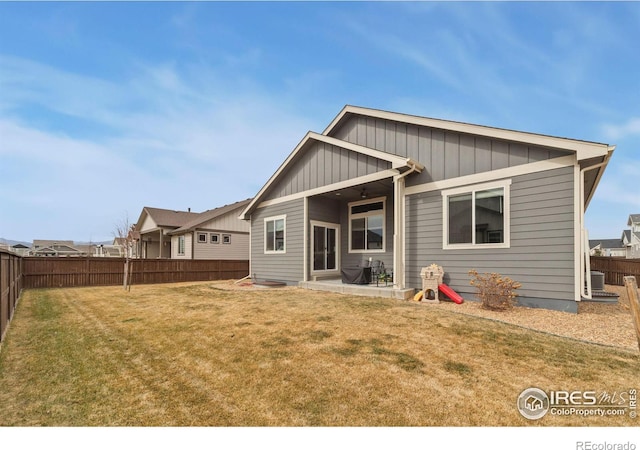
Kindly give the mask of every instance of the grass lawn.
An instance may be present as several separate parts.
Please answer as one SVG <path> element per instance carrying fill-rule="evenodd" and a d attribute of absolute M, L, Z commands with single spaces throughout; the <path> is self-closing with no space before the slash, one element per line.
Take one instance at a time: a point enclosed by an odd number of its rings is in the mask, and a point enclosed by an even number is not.
<path fill-rule="evenodd" d="M 0 353 L 0 426 L 512 426 L 638 426 L 640 421 L 627 416 L 615 417 L 546 416 L 536 422 L 522 418 L 516 407 L 517 396 L 528 386 L 546 390 L 590 390 L 612 393 L 639 387 L 640 359 L 638 353 L 592 345 L 410 302 L 305 291 L 294 288 L 227 290 L 228 282 L 135 286 L 127 293 L 120 287 L 33 290 L 25 291 Z"/>

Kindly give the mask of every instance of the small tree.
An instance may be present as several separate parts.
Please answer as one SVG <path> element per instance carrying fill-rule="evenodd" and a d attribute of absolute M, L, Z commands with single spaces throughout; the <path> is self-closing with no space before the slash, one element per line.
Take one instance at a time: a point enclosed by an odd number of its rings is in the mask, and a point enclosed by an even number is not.
<path fill-rule="evenodd" d="M 127 213 L 124 218 L 120 222 L 116 223 L 114 234 L 120 244 L 124 249 L 124 257 L 125 259 L 123 277 L 123 286 L 125 290 L 130 290 L 131 284 L 131 275 L 132 265 L 130 262 L 132 250 L 135 243 L 134 234 L 135 228 L 135 224 L 131 224 Z"/>
<path fill-rule="evenodd" d="M 468 272 L 473 277 L 469 283 L 478 289 L 478 297 L 481 301 L 482 307 L 486 309 L 501 311 L 509 309 L 513 307 L 514 300 L 517 295 L 515 290 L 521 287 L 521 284 L 507 277 L 504 277 L 497 273 L 486 273 L 481 275 L 474 269 Z"/>

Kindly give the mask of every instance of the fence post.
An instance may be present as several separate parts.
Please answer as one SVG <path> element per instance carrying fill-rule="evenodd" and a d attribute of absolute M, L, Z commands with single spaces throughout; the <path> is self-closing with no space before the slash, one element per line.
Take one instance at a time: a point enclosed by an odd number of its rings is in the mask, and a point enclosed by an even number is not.
<path fill-rule="evenodd" d="M 629 299 L 634 325 L 638 342 L 638 347 L 640 351 L 640 301 L 638 293 L 638 286 L 636 280 L 634 276 L 624 276 L 624 281 Z"/>

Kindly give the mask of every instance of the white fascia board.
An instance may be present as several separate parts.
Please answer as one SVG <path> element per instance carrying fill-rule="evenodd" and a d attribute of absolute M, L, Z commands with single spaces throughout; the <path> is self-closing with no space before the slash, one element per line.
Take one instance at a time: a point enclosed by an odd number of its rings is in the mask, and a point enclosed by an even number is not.
<path fill-rule="evenodd" d="M 607 144 L 598 143 L 532 133 L 465 123 L 410 115 L 347 105 L 343 109 L 322 134 L 328 135 L 346 114 L 350 113 L 382 119 L 463 133 L 498 139 L 518 142 L 545 147 L 576 152 L 578 161 L 606 155 L 609 149 Z"/>
<path fill-rule="evenodd" d="M 415 166 L 417 171 L 422 171 L 425 167 L 421 164 L 408 158 L 391 154 L 363 146 L 313 132 L 309 131 L 278 169 L 269 179 L 263 187 L 238 217 L 243 220 L 248 220 L 248 212 L 254 209 L 256 204 L 259 204 L 262 197 L 271 185 L 287 167 L 296 156 L 309 141 L 314 141 L 321 142 L 369 156 L 389 162 L 393 169 Z"/>
<path fill-rule="evenodd" d="M 256 208 L 261 208 L 291 201 L 307 197 L 318 195 L 367 183 L 393 177 L 399 174 L 399 171 L 395 169 L 388 169 L 379 172 L 354 178 L 348 180 L 327 185 L 293 194 L 264 201 L 258 204 Z"/>

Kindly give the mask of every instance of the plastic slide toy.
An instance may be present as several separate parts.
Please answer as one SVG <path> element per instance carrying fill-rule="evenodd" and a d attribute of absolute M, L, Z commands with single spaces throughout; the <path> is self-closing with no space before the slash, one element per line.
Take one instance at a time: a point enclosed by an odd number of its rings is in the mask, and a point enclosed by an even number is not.
<path fill-rule="evenodd" d="M 457 304 L 460 304 L 464 302 L 463 298 L 447 285 L 443 283 L 438 286 L 438 290 L 445 295 L 450 299 Z"/>

